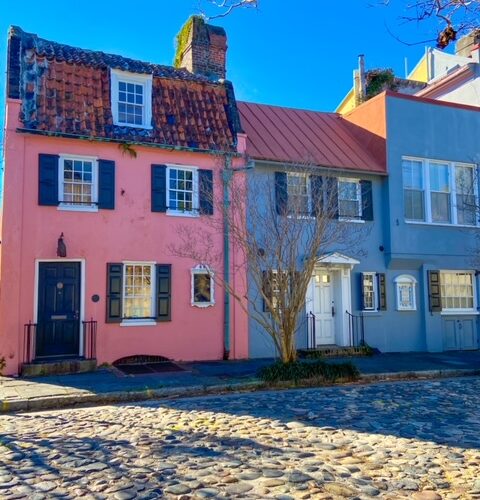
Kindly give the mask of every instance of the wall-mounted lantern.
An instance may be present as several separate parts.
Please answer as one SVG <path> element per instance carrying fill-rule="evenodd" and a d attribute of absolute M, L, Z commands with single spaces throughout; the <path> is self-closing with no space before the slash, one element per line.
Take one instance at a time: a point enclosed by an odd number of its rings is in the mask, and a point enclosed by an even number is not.
<path fill-rule="evenodd" d="M 57 242 L 57 256 L 60 257 L 66 257 L 67 255 L 67 249 L 64 240 L 64 233 L 62 232 Z"/>

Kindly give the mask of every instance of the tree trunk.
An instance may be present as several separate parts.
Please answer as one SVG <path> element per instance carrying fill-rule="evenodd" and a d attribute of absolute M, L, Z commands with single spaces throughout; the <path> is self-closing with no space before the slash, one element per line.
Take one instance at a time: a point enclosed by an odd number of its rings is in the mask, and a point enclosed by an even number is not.
<path fill-rule="evenodd" d="M 296 361 L 297 355 L 295 343 L 295 337 L 294 332 L 285 332 L 284 330 L 282 337 L 281 335 L 282 341 L 281 346 L 282 350 L 281 354 L 282 362 L 284 363 L 288 363 Z"/>

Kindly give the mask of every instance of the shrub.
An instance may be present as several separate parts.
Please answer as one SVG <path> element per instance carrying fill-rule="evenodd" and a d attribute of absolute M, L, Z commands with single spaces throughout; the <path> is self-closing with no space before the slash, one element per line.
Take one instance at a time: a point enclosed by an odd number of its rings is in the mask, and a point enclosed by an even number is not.
<path fill-rule="evenodd" d="M 374 349 L 367 344 L 356 347 L 347 347 L 331 349 L 315 349 L 313 350 L 309 349 L 299 350 L 298 353 L 301 358 L 310 359 L 314 359 L 338 357 L 351 357 L 372 356 L 374 353 Z"/>
<path fill-rule="evenodd" d="M 355 365 L 349 362 L 343 363 L 326 363 L 320 360 L 316 360 L 311 362 L 299 361 L 288 363 L 284 363 L 280 361 L 263 368 L 259 371 L 259 377 L 265 382 L 269 383 L 283 381 L 294 381 L 315 379 L 326 382 L 334 382 L 338 380 L 353 381 L 359 377 L 359 372 Z"/>

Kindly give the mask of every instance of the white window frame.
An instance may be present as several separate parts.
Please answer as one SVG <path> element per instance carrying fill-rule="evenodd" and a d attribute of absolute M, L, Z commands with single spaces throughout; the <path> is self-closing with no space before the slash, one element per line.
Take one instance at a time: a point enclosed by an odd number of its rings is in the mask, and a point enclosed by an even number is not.
<path fill-rule="evenodd" d="M 215 291 L 214 274 L 207 266 L 203 265 L 199 265 L 191 270 L 191 305 L 195 307 L 206 308 L 215 305 Z M 210 302 L 195 302 L 195 275 L 208 275 L 210 278 Z"/>
<path fill-rule="evenodd" d="M 338 201 L 338 216 L 339 220 L 343 221 L 354 222 L 366 222 L 362 219 L 363 213 L 362 200 L 361 183 L 361 179 L 344 177 L 339 177 L 337 181 Z M 351 183 L 355 183 L 357 192 L 357 200 L 358 204 L 357 215 L 354 217 L 342 215 L 340 213 L 340 182 Z M 355 201 L 353 200 L 347 200 L 350 201 Z"/>
<path fill-rule="evenodd" d="M 86 212 L 98 212 L 98 157 L 90 156 L 66 154 L 59 155 L 58 180 L 58 196 L 59 204 L 57 208 L 59 210 Z M 80 161 L 87 161 L 92 163 L 92 204 L 79 204 L 63 201 L 65 195 L 64 190 L 64 164 L 65 160 Z"/>
<path fill-rule="evenodd" d="M 156 277 L 155 268 L 156 262 L 134 261 L 122 261 L 122 280 L 123 284 L 122 289 L 122 309 L 124 312 L 125 306 L 125 300 L 126 278 L 125 273 L 127 264 L 128 265 L 150 266 L 151 286 L 151 299 L 150 318 L 123 318 L 119 326 L 143 326 L 156 325 L 155 314 L 156 283 Z"/>
<path fill-rule="evenodd" d="M 477 164 L 457 161 L 450 161 L 407 156 L 403 156 L 401 160 L 412 161 L 422 162 L 422 176 L 424 196 L 424 207 L 425 217 L 424 221 L 407 219 L 405 216 L 405 206 L 403 210 L 403 216 L 406 223 L 411 224 L 424 224 L 438 226 L 453 226 L 469 228 L 474 228 L 480 226 L 477 216 L 475 225 L 463 224 L 458 224 L 457 205 L 456 172 L 456 167 L 465 167 L 473 169 L 473 176 L 474 192 L 472 193 L 475 197 L 475 204 L 478 208 L 479 198 L 478 186 L 476 181 L 479 172 Z M 450 207 L 450 218 L 451 222 L 432 222 L 431 196 L 430 181 L 430 164 L 447 164 L 449 169 Z M 404 191 L 403 171 L 402 167 L 402 188 Z"/>
<path fill-rule="evenodd" d="M 442 306 L 441 314 L 446 314 L 444 315 L 453 314 L 451 315 L 460 314 L 478 314 L 477 307 L 477 292 L 475 272 L 471 270 L 453 270 L 441 269 L 440 272 L 440 294 Z M 468 274 L 472 276 L 472 280 L 473 308 L 448 308 L 444 307 L 444 300 L 442 284 L 442 277 L 446 274 Z"/>
<path fill-rule="evenodd" d="M 193 184 L 192 211 L 186 211 L 168 208 L 167 209 L 167 215 L 190 217 L 200 217 L 199 202 L 199 190 L 198 171 L 198 167 L 172 164 L 167 166 L 166 179 L 166 206 L 169 207 L 170 199 L 170 174 L 171 170 L 181 170 L 193 172 L 192 178 Z"/>
<path fill-rule="evenodd" d="M 287 183 L 286 187 L 287 191 L 287 212 L 289 216 L 296 216 L 299 218 L 311 217 L 313 203 L 312 200 L 311 181 L 311 177 L 309 174 L 301 172 L 287 172 Z M 304 178 L 306 182 L 307 194 L 307 211 L 304 213 L 289 213 L 289 202 L 288 202 L 290 195 L 288 189 L 288 185 L 289 185 L 288 181 L 289 177 L 300 177 Z"/>
<path fill-rule="evenodd" d="M 411 275 L 404 274 L 396 277 L 394 281 L 396 290 L 396 305 L 398 311 L 417 311 L 416 302 L 416 286 L 417 280 Z M 401 296 L 401 286 L 409 286 L 411 290 L 411 295 L 410 293 L 411 301 L 408 306 L 402 306 L 400 298 Z"/>
<path fill-rule="evenodd" d="M 111 91 L 111 109 L 114 125 L 136 128 L 148 129 L 152 129 L 151 120 L 152 122 L 152 86 L 153 78 L 152 74 L 142 74 L 123 71 L 115 69 L 110 69 Z M 119 94 L 119 83 L 120 81 L 142 85 L 144 90 L 144 96 L 142 123 L 141 125 L 121 122 L 119 120 L 118 106 L 119 102 L 118 98 Z"/>
<path fill-rule="evenodd" d="M 361 309 L 365 312 L 378 312 L 379 308 L 379 292 L 377 272 L 362 272 L 362 278 L 365 276 L 372 276 L 373 286 L 373 308 L 367 308 Z M 362 281 L 362 295 L 364 295 L 363 284 L 363 278 Z M 365 300 L 362 301 L 365 303 Z"/>

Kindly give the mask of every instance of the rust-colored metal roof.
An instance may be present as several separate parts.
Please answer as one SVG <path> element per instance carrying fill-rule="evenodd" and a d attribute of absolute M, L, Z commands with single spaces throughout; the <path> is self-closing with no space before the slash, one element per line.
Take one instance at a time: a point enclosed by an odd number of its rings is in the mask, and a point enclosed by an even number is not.
<path fill-rule="evenodd" d="M 346 120 L 336 113 L 319 112 L 244 102 L 237 102 L 242 125 L 247 137 L 247 154 L 254 159 L 288 163 L 308 163 L 329 168 L 334 168 L 386 174 L 385 158 L 375 157 L 363 145 L 366 138 L 365 134 L 374 136 L 369 132 Z"/>

